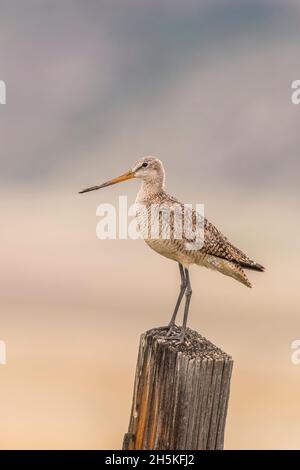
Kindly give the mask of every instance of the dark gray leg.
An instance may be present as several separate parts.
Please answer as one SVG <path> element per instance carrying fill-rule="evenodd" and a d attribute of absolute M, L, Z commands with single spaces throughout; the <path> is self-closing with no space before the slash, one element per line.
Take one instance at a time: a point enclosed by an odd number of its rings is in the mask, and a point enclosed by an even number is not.
<path fill-rule="evenodd" d="M 176 317 L 187 285 L 183 266 L 179 263 L 180 274 L 181 278 L 181 282 L 180 291 L 178 297 L 173 314 L 171 318 L 170 322 L 168 326 L 169 328 L 168 335 L 170 335 L 172 331 L 172 329 L 175 324 Z"/>
<path fill-rule="evenodd" d="M 168 336 L 170 336 L 172 332 L 173 327 L 174 327 L 177 314 L 184 294 L 186 287 L 186 281 L 183 266 L 179 263 L 178 262 L 179 266 L 180 274 L 181 278 L 181 282 L 180 291 L 178 297 L 173 314 L 169 323 L 168 326 L 157 327 L 156 329 L 159 330 L 163 331 L 164 330 L 168 330 L 167 335 Z"/>
<path fill-rule="evenodd" d="M 185 304 L 183 321 L 182 330 L 180 337 L 180 342 L 183 342 L 185 337 L 186 332 L 186 328 L 188 316 L 189 308 L 192 292 L 192 290 L 189 276 L 189 272 L 187 268 L 184 269 L 185 272 L 186 286 L 186 300 Z"/>

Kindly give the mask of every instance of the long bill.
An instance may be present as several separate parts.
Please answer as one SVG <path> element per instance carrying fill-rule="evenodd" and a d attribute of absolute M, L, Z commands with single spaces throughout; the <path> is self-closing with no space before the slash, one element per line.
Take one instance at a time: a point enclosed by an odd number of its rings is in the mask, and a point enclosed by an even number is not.
<path fill-rule="evenodd" d="M 120 182 L 128 180 L 134 178 L 134 174 L 131 170 L 126 173 L 113 179 L 106 182 L 98 186 L 95 186 L 87 188 L 79 192 L 79 194 L 80 194 L 96 190 L 115 184 Z"/>

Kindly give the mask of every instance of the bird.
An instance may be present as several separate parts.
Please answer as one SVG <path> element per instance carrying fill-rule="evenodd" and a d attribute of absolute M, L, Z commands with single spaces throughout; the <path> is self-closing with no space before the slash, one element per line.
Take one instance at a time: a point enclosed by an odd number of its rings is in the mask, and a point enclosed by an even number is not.
<path fill-rule="evenodd" d="M 168 218 L 169 227 L 165 227 L 168 221 L 161 215 L 168 210 L 176 207 L 182 215 L 185 210 L 185 205 L 169 194 L 165 188 L 165 171 L 162 161 L 153 155 L 139 158 L 130 169 L 125 173 L 100 185 L 89 187 L 79 192 L 81 194 L 107 187 L 124 181 L 136 178 L 141 180 L 141 186 L 136 198 L 138 226 L 143 233 L 145 242 L 155 251 L 161 255 L 177 262 L 178 263 L 181 282 L 178 297 L 168 326 L 158 327 L 166 331 L 166 337 L 178 340 L 181 344 L 185 341 L 187 329 L 187 323 L 192 291 L 189 269 L 192 264 L 208 268 L 230 277 L 249 288 L 252 286 L 244 270 L 265 271 L 265 267 L 254 261 L 241 250 L 233 245 L 223 233 L 204 217 L 200 218 L 202 225 L 196 223 L 198 214 L 193 208 L 189 209 L 186 217 L 190 226 L 194 229 L 195 237 L 201 232 L 202 244 L 191 246 L 191 236 L 183 234 L 181 238 L 174 236 L 179 221 L 174 215 Z M 184 296 L 185 300 L 182 327 L 178 329 L 175 324 L 178 312 Z M 155 236 L 151 236 L 151 227 L 156 224 L 159 228 Z M 166 228 L 170 228 L 168 237 L 161 235 L 166 233 Z M 153 207 L 162 209 L 153 212 Z"/>

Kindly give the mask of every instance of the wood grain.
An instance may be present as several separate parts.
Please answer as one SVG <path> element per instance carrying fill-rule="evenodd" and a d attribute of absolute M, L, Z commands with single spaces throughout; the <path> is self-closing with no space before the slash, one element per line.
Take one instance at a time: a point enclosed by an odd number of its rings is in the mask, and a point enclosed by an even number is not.
<path fill-rule="evenodd" d="M 124 435 L 123 449 L 180 450 L 223 449 L 225 425 L 230 388 L 230 382 L 233 363 L 232 358 L 208 340 L 195 331 L 188 329 L 186 343 L 180 344 L 175 340 L 166 339 L 164 331 L 153 329 L 148 331 L 141 336 L 135 379 L 131 414 L 128 432 Z"/>

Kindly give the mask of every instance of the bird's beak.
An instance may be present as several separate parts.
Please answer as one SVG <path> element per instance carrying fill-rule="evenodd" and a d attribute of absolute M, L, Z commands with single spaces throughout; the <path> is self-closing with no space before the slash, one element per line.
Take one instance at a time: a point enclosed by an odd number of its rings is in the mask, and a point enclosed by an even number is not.
<path fill-rule="evenodd" d="M 80 194 L 91 191 L 100 189 L 114 184 L 124 181 L 134 178 L 134 172 L 133 172 L 130 170 L 124 174 L 106 182 L 98 186 L 95 186 L 87 188 L 79 192 L 79 194 Z"/>

